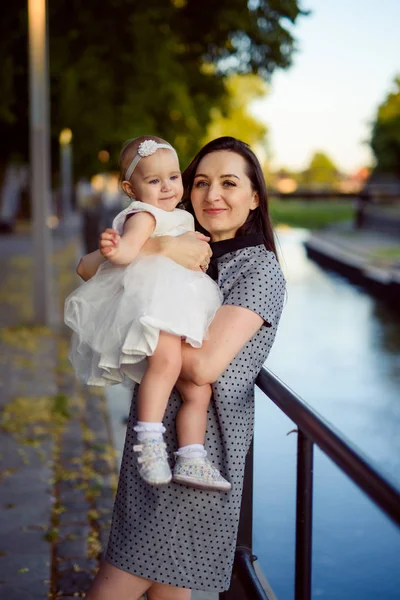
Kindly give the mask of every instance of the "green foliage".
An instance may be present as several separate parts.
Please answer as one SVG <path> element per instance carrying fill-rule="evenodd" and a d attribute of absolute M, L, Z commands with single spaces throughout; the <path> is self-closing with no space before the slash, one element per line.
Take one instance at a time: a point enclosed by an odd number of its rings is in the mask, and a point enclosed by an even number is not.
<path fill-rule="evenodd" d="M 330 158 L 325 153 L 318 151 L 320 152 L 315 152 L 311 160 L 308 168 L 299 175 L 299 183 L 310 186 L 331 186 L 338 180 L 338 170 Z"/>
<path fill-rule="evenodd" d="M 389 93 L 384 102 L 379 106 L 372 131 L 371 143 L 371 147 L 375 155 L 377 163 L 376 168 L 378 172 L 394 174 L 400 177 L 400 75 L 395 79 L 393 91 Z"/>
<path fill-rule="evenodd" d="M 223 81 L 228 75 L 253 73 L 265 78 L 278 67 L 286 68 L 290 63 L 294 42 L 290 27 L 302 13 L 296 0 L 201 0 L 84 0 L 59 0 L 48 3 L 49 13 L 52 142 L 53 170 L 58 169 L 58 134 L 66 126 L 73 131 L 75 174 L 90 174 L 105 167 L 97 159 L 99 150 L 106 149 L 110 152 L 109 168 L 116 168 L 120 146 L 126 139 L 146 133 L 158 134 L 175 144 L 185 165 L 199 147 L 210 119 L 210 111 L 222 105 L 227 94 Z M 16 0 L 7 7 L 0 23 L 0 72 L 3 92 L 0 97 L 0 165 L 15 157 L 28 160 L 28 107 L 27 22 L 26 0 Z"/>
<path fill-rule="evenodd" d="M 204 143 L 221 136 L 230 135 L 241 139 L 253 147 L 259 144 L 265 145 L 266 141 L 267 129 L 266 125 L 258 120 L 248 112 L 248 107 L 251 102 L 256 99 L 265 96 L 267 92 L 267 86 L 264 80 L 260 76 L 251 74 L 245 75 L 229 75 L 225 81 L 226 97 L 222 107 L 214 107 L 210 112 L 210 121 L 205 138 L 203 140 Z"/>
<path fill-rule="evenodd" d="M 68 407 L 69 403 L 68 397 L 64 393 L 59 393 L 52 398 L 52 405 L 51 410 L 55 416 L 67 419 L 72 418 Z"/>

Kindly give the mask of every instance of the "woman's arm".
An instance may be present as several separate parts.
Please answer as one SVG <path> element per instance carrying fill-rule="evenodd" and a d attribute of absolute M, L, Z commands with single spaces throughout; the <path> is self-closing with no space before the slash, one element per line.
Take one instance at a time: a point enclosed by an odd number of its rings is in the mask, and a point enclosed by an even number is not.
<path fill-rule="evenodd" d="M 180 377 L 184 379 L 190 380 L 199 386 L 215 382 L 245 345 L 260 328 L 264 322 L 261 316 L 249 309 L 239 306 L 223 305 L 217 312 L 210 326 L 208 333 L 208 339 L 204 341 L 201 348 L 196 349 L 185 343 L 182 346 L 183 365 Z"/>
<path fill-rule="evenodd" d="M 259 246 L 247 249 L 235 254 L 233 261 L 219 265 L 219 273 L 224 281 L 224 303 L 217 312 L 210 326 L 207 339 L 199 349 L 192 348 L 187 344 L 183 344 L 183 367 L 182 376 L 198 385 L 215 382 L 245 345 L 264 324 L 268 326 L 277 325 L 283 308 L 286 287 L 284 277 L 274 254 Z"/>

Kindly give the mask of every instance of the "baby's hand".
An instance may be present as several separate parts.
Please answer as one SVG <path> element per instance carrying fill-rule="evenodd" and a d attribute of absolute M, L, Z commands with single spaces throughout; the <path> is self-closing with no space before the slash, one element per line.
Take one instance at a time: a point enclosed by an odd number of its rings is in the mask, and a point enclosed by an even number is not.
<path fill-rule="evenodd" d="M 105 258 L 110 259 L 114 257 L 118 253 L 118 249 L 120 241 L 120 236 L 116 230 L 108 228 L 101 234 L 100 239 L 100 252 Z"/>

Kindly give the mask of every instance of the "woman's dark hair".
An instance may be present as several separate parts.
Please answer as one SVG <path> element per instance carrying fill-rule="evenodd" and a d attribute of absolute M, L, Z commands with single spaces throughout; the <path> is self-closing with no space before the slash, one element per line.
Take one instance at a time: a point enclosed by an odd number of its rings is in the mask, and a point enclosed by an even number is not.
<path fill-rule="evenodd" d="M 216 139 L 205 145 L 198 153 L 183 173 L 183 178 L 184 192 L 183 201 L 186 208 L 195 216 L 190 200 L 195 175 L 200 161 L 208 154 L 219 151 L 229 151 L 237 154 L 243 157 L 247 166 L 246 173 L 250 180 L 253 190 L 257 192 L 259 197 L 259 206 L 251 211 L 246 221 L 237 231 L 235 237 L 256 233 L 262 233 L 266 250 L 272 251 L 276 255 L 276 249 L 273 231 L 268 208 L 268 200 L 265 179 L 259 161 L 249 146 L 245 143 L 235 138 L 229 136 L 225 136 Z M 204 231 L 200 224 L 196 222 L 198 230 Z"/>

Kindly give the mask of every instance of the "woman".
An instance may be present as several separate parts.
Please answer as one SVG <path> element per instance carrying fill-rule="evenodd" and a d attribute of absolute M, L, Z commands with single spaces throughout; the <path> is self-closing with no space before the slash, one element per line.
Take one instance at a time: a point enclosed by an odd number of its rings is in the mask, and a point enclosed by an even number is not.
<path fill-rule="evenodd" d="M 160 488 L 147 486 L 138 475 L 133 454 L 135 412 L 136 402 L 132 402 L 109 543 L 106 556 L 86 600 L 137 600 L 146 592 L 148 600 L 190 600 L 192 589 L 220 592 L 229 588 L 241 501 L 245 458 L 253 433 L 254 409 L 254 381 L 268 355 L 274 340 L 284 301 L 285 282 L 277 261 L 272 228 L 269 216 L 265 183 L 258 160 L 246 144 L 233 138 L 223 137 L 208 143 L 197 155 L 184 173 L 185 196 L 202 230 L 210 235 L 213 257 L 208 273 L 216 279 L 223 293 L 224 301 L 209 329 L 209 338 L 199 350 L 184 344 L 181 378 L 198 384 L 213 383 L 213 398 L 208 415 L 206 446 L 211 460 L 232 484 L 232 491 L 226 494 L 202 491 L 173 484 Z M 145 249 L 148 253 L 160 252 L 185 266 L 200 268 L 208 262 L 205 240 L 186 233 L 179 238 L 150 239 Z M 169 455 L 176 449 L 175 416 L 182 401 L 175 390 L 171 395 L 164 423 L 167 429 L 166 439 Z M 79 264 L 78 273 L 86 280 L 98 267 L 98 255 L 89 255 Z M 108 234 L 103 234 L 101 244 L 111 244 Z"/>

